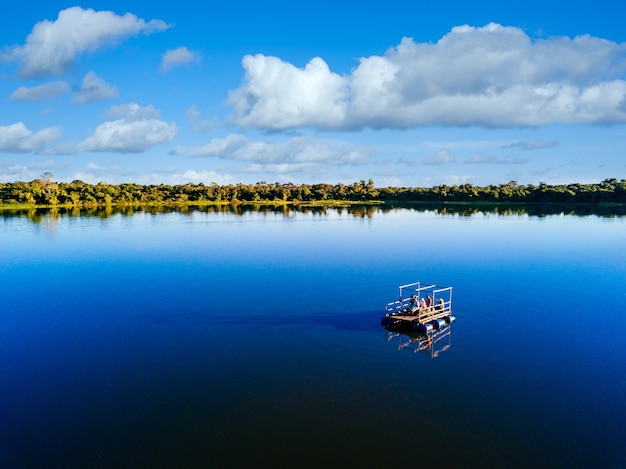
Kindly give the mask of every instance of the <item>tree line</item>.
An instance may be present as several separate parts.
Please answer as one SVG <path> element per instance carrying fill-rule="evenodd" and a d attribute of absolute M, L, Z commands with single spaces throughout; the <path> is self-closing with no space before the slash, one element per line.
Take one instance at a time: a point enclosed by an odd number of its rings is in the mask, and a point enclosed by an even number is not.
<path fill-rule="evenodd" d="M 67 183 L 55 182 L 51 174 L 47 173 L 30 182 L 0 183 L 0 205 L 21 205 L 32 206 L 97 207 L 117 205 L 184 204 L 225 204 L 258 203 L 288 204 L 336 202 L 357 203 L 391 202 L 404 203 L 519 203 L 598 204 L 626 204 L 626 180 L 606 179 L 599 183 L 555 185 L 541 183 L 537 185 L 522 185 L 514 181 L 499 185 L 477 186 L 471 184 L 453 185 L 440 185 L 428 188 L 418 187 L 376 187 L 372 179 L 351 184 L 316 184 L 268 183 L 220 185 L 216 184 L 144 185 L 129 183 L 113 185 L 104 183 L 90 184 L 77 180 Z"/>

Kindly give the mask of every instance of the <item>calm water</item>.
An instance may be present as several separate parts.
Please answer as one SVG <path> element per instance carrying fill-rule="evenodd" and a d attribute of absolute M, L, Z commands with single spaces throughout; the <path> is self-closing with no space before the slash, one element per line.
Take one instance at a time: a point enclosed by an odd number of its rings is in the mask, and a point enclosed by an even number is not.
<path fill-rule="evenodd" d="M 384 212 L 374 208 L 360 210 L 332 209 L 320 212 L 175 213 L 5 215 L 0 223 L 0 468 L 78 467 L 323 467 L 341 465 L 369 467 L 626 467 L 626 219 L 622 217 L 501 215 L 480 213 L 465 217 L 403 208 Z M 398 285 L 418 281 L 454 286 L 453 308 L 458 320 L 452 326 L 448 349 L 431 359 L 431 354 L 398 347 L 409 338 L 390 336 L 379 324 L 385 302 L 395 300 Z"/>

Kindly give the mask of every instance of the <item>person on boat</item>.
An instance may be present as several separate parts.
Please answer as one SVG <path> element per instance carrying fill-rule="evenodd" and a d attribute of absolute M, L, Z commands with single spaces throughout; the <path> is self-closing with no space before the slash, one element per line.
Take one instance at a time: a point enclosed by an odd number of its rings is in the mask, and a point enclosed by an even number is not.
<path fill-rule="evenodd" d="M 444 302 L 443 298 L 440 298 L 438 301 L 437 309 L 439 310 L 443 310 L 444 308 Z"/>
<path fill-rule="evenodd" d="M 410 298 L 410 304 L 411 308 L 415 308 L 417 306 L 418 302 L 416 295 L 412 295 Z"/>
<path fill-rule="evenodd" d="M 421 298 L 419 301 L 419 307 L 422 308 L 426 308 L 426 302 L 424 298 Z"/>
<path fill-rule="evenodd" d="M 432 299 L 430 295 L 428 295 L 426 301 L 426 307 L 428 307 L 432 306 Z"/>

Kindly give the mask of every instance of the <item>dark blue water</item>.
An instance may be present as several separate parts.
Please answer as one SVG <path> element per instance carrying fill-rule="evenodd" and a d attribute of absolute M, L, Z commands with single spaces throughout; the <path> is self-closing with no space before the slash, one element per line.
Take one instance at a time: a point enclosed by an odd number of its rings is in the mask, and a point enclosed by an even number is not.
<path fill-rule="evenodd" d="M 407 209 L 361 213 L 331 209 L 321 213 L 142 213 L 96 217 L 52 214 L 4 216 L 0 224 L 0 467 L 319 467 L 331 465 L 465 467 L 626 467 L 626 224 L 624 218 L 476 214 L 468 217 Z M 439 356 L 400 347 L 410 338 L 388 334 L 379 324 L 385 303 L 396 299 L 398 285 L 418 281 L 454 286 L 453 309 L 457 319 Z"/>

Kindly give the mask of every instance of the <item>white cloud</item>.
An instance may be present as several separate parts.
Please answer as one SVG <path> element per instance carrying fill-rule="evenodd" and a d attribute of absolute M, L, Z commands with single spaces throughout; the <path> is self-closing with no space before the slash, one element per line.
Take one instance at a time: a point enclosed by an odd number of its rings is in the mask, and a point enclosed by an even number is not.
<path fill-rule="evenodd" d="M 42 172 L 53 170 L 58 168 L 62 165 L 57 164 L 53 159 L 39 163 L 25 165 L 12 162 L 0 164 L 0 182 L 30 181 L 36 178 L 42 174 Z"/>
<path fill-rule="evenodd" d="M 120 183 L 127 182 L 132 179 L 133 173 L 114 165 L 105 167 L 93 162 L 89 162 L 84 169 L 82 169 L 76 172 L 71 176 L 71 180 L 79 180 L 91 184 L 96 184 L 100 182 L 115 183 Z"/>
<path fill-rule="evenodd" d="M 24 123 L 20 122 L 6 126 L 0 126 L 0 152 L 11 153 L 29 153 L 33 152 L 38 153 L 45 152 L 46 147 L 51 143 L 60 139 L 62 135 L 62 131 L 60 127 L 52 127 L 46 128 L 34 133 L 26 127 Z"/>
<path fill-rule="evenodd" d="M 193 148 L 187 151 L 183 150 L 177 150 L 187 154 L 192 157 L 214 157 L 227 158 L 242 147 L 248 144 L 248 139 L 242 135 L 236 134 L 231 134 L 224 138 L 213 138 L 208 144 L 201 147 Z"/>
<path fill-rule="evenodd" d="M 448 185 L 460 185 L 468 183 L 475 183 L 478 177 L 474 175 L 436 175 L 431 177 L 426 178 L 424 182 L 424 186 L 433 186 L 445 184 Z"/>
<path fill-rule="evenodd" d="M 626 123 L 626 82 L 623 77 L 626 67 L 626 43 L 617 43 L 586 35 L 573 38 L 556 37 L 533 41 L 520 29 L 491 23 L 481 28 L 466 26 L 455 27 L 436 43 L 417 43 L 408 37 L 382 55 L 361 58 L 357 67 L 346 77 L 332 73 L 322 58 L 315 58 L 304 68 L 298 68 L 277 58 L 260 55 L 244 57 L 242 64 L 246 74 L 243 85 L 229 94 L 229 101 L 233 106 L 232 119 L 238 125 L 271 130 L 282 130 L 308 126 L 324 129 L 381 128 L 408 128 L 427 125 L 505 127 L 536 126 L 554 123 Z"/>
<path fill-rule="evenodd" d="M 416 165 L 417 163 L 416 159 L 413 157 L 402 155 L 396 160 L 397 164 L 405 166 L 412 167 Z"/>
<path fill-rule="evenodd" d="M 180 47 L 173 50 L 168 50 L 162 54 L 162 59 L 159 68 L 159 72 L 166 73 L 172 69 L 180 66 L 194 63 L 197 64 L 201 62 L 201 56 L 196 52 L 191 51 L 185 47 Z"/>
<path fill-rule="evenodd" d="M 255 174 L 263 172 L 275 175 L 281 175 L 304 174 L 309 175 L 313 173 L 321 173 L 322 169 L 320 166 L 312 163 L 293 163 L 271 164 L 255 164 L 257 163 L 249 165 L 242 170 L 243 173 Z"/>
<path fill-rule="evenodd" d="M 361 165 L 369 162 L 374 153 L 373 148 L 340 141 L 318 139 L 308 136 L 298 136 L 282 142 L 262 141 L 252 141 L 240 134 L 231 134 L 224 138 L 215 138 L 207 145 L 190 149 L 178 148 L 173 151 L 177 154 L 186 154 L 192 157 L 212 157 L 252 163 L 264 166 L 273 165 L 333 165 L 337 166 L 346 165 Z"/>
<path fill-rule="evenodd" d="M 246 72 L 245 85 L 229 94 L 229 101 L 234 107 L 233 120 L 240 125 L 277 130 L 281 130 L 303 126 L 314 126 L 322 129 L 345 126 L 348 94 L 345 78 L 331 72 L 325 62 L 320 58 L 313 58 L 303 70 L 274 57 L 269 57 L 258 54 L 254 56 L 248 55 L 243 58 L 242 64 Z"/>
<path fill-rule="evenodd" d="M 239 181 L 232 176 L 227 174 L 223 174 L 213 171 L 205 171 L 187 170 L 183 172 L 176 172 L 170 175 L 167 179 L 167 183 L 175 185 L 180 184 L 192 183 L 197 184 L 201 183 L 206 184 L 216 183 L 222 185 L 235 184 Z M 162 179 L 156 179 L 156 182 L 161 183 Z"/>
<path fill-rule="evenodd" d="M 86 52 L 94 52 L 104 48 L 114 46 L 122 40 L 140 33 L 148 34 L 164 30 L 171 27 L 160 20 L 145 21 L 128 12 L 121 16 L 109 11 L 96 11 L 76 6 L 60 11 L 55 21 L 44 20 L 36 24 L 23 45 L 11 47 L 2 57 L 6 60 L 19 63 L 19 72 L 22 77 L 36 78 L 62 74 L 68 70 L 79 56 Z"/>
<path fill-rule="evenodd" d="M 470 164 L 524 164 L 528 162 L 528 159 L 524 158 L 515 157 L 503 158 L 491 156 L 481 154 L 477 154 L 465 161 L 465 163 Z"/>
<path fill-rule="evenodd" d="M 447 164 L 452 163 L 456 161 L 454 157 L 450 153 L 450 152 L 446 150 L 442 150 L 436 154 L 426 158 L 423 160 L 423 164 L 428 165 L 436 165 Z"/>
<path fill-rule="evenodd" d="M 102 181 L 112 184 L 118 184 L 128 182 L 133 182 L 139 184 L 167 184 L 174 185 L 190 183 L 198 184 L 199 183 L 210 184 L 214 182 L 218 184 L 235 184 L 240 181 L 236 180 L 233 176 L 213 171 L 204 171 L 171 169 L 166 171 L 158 170 L 151 173 L 138 175 L 114 165 L 110 166 L 105 166 L 97 164 L 93 162 L 89 162 L 84 168 L 76 172 L 71 176 L 71 180 L 78 179 L 91 184 L 95 184 Z M 0 177 L 3 175 L 0 167 Z"/>
<path fill-rule="evenodd" d="M 111 106 L 104 116 L 111 119 L 125 118 L 130 121 L 153 119 L 160 119 L 160 112 L 150 105 L 148 106 L 142 107 L 135 103 L 129 103 L 125 104 Z"/>
<path fill-rule="evenodd" d="M 21 86 L 12 93 L 9 99 L 16 101 L 28 101 L 35 102 L 54 97 L 66 94 L 70 92 L 70 88 L 69 84 L 63 81 L 54 81 L 38 86 L 30 87 Z"/>
<path fill-rule="evenodd" d="M 32 173 L 27 166 L 15 163 L 11 163 L 7 164 L 0 165 L 0 182 L 7 182 L 22 181 L 32 179 Z"/>
<path fill-rule="evenodd" d="M 99 125 L 92 136 L 86 139 L 78 145 L 79 150 L 99 152 L 140 153 L 154 146 L 171 142 L 178 132 L 176 124 L 172 123 L 168 124 L 160 119 L 160 113 L 151 106 L 141 107 L 135 103 L 118 106 L 114 106 L 107 112 L 107 117 L 117 119 Z"/>
<path fill-rule="evenodd" d="M 98 76 L 93 71 L 89 71 L 84 77 L 80 88 L 74 95 L 72 102 L 78 104 L 83 104 L 101 101 L 107 99 L 117 98 L 118 94 L 117 88 L 109 85 L 105 80 Z"/>
<path fill-rule="evenodd" d="M 515 148 L 519 148 L 523 150 L 533 150 L 549 148 L 557 146 L 558 144 L 557 142 L 544 140 L 536 140 L 532 141 L 519 141 L 506 144 L 501 147 L 506 149 Z"/>
<path fill-rule="evenodd" d="M 185 113 L 187 125 L 195 132 L 209 132 L 215 129 L 218 124 L 217 119 L 209 120 L 200 120 L 200 113 L 196 105 L 192 105 Z"/>

